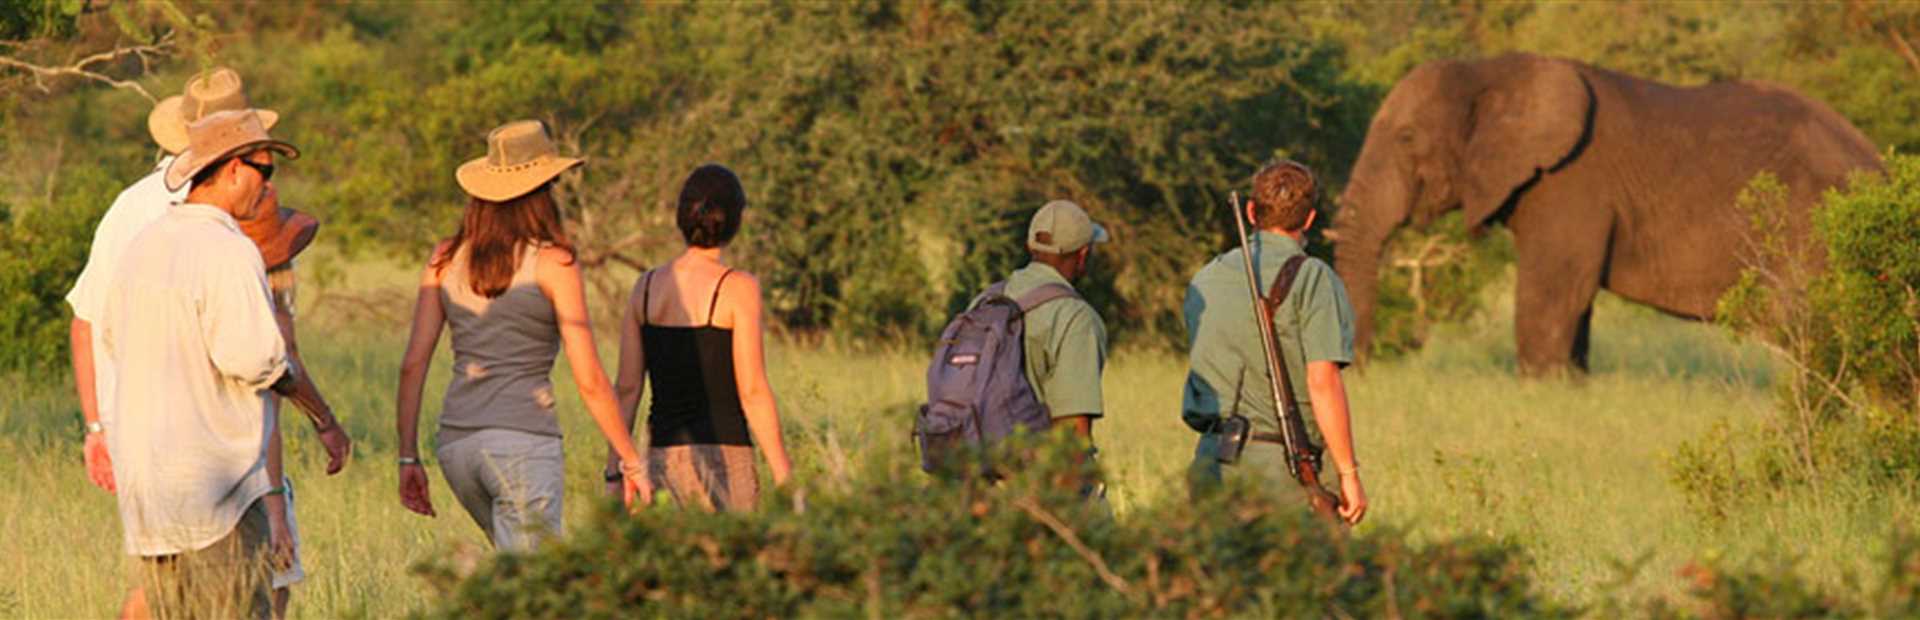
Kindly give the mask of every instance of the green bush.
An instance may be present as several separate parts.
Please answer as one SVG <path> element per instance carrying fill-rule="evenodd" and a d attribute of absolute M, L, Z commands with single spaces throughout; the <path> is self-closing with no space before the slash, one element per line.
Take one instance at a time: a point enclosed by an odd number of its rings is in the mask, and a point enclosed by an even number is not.
<path fill-rule="evenodd" d="M 0 370 L 43 370 L 63 368 L 68 359 L 68 327 L 71 316 L 64 299 L 86 261 L 94 225 L 118 191 L 102 169 L 81 168 L 62 181 L 57 202 L 29 209 L 0 202 Z"/>
<path fill-rule="evenodd" d="M 1920 427 L 1912 413 L 1920 402 L 1920 227 L 1920 157 L 1896 154 L 1887 159 L 1886 174 L 1859 174 L 1845 189 L 1829 191 L 1811 216 L 1812 234 L 1796 231 L 1786 200 L 1789 191 L 1775 176 L 1760 174 L 1740 197 L 1739 205 L 1751 218 L 1750 268 L 1719 303 L 1718 318 L 1736 332 L 1772 348 L 1787 369 L 1783 380 L 1776 383 L 1778 414 L 1763 427 L 1738 431 L 1722 426 L 1712 435 L 1682 447 L 1670 462 L 1673 478 L 1701 515 L 1717 521 L 1746 501 L 1761 501 L 1781 491 L 1836 478 L 1877 488 L 1908 485 L 1920 478 Z M 1759 447 L 1748 453 L 1734 451 L 1735 438 Z"/>
<path fill-rule="evenodd" d="M 1070 464 L 1070 450 L 1054 445 L 1039 464 L 992 489 L 934 480 L 901 459 L 876 459 L 858 479 L 804 484 L 798 501 L 794 489 L 781 489 L 760 514 L 702 515 L 655 507 L 628 519 L 610 508 L 592 523 L 533 555 L 498 554 L 464 576 L 452 560 L 433 561 L 419 569 L 445 595 L 428 618 L 555 617 L 1038 617 L 1567 617 L 1574 611 L 1544 599 L 1528 580 L 1524 555 L 1512 547 L 1471 538 L 1416 545 L 1392 529 L 1351 536 L 1312 515 L 1289 488 L 1259 489 L 1242 483 L 1194 500 L 1174 496 L 1118 521 L 1076 496 L 1081 472 Z"/>
<path fill-rule="evenodd" d="M 1866 175 L 1858 178 L 1844 191 L 1830 193 L 1814 215 L 1814 229 L 1827 251 L 1828 269 L 1810 289 L 1810 302 L 1819 316 L 1831 321 L 1834 353 L 1827 353 L 1827 365 L 1847 365 L 1850 380 L 1878 402 L 1896 410 L 1912 411 L 1920 402 L 1920 155 L 1894 155 L 1888 159 L 1886 175 Z"/>

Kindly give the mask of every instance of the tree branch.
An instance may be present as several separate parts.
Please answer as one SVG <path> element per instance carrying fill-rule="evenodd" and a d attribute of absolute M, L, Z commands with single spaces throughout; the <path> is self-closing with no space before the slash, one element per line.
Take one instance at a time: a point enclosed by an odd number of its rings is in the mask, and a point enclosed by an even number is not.
<path fill-rule="evenodd" d="M 1111 571 L 1107 564 L 1097 553 L 1082 543 L 1074 531 L 1058 518 L 1045 510 L 1029 497 L 1022 497 L 1014 500 L 1013 505 L 1050 529 L 1092 566 L 1101 579 L 1117 591 L 1124 595 L 1132 594 L 1129 584 L 1121 577 Z"/>
<path fill-rule="evenodd" d="M 1916 53 L 1915 48 L 1908 42 L 1903 34 L 1895 27 L 1889 27 L 1887 34 L 1896 49 L 1903 57 L 1919 77 L 1920 75 L 1920 54 Z"/>
<path fill-rule="evenodd" d="M 89 68 L 93 65 L 108 62 L 131 54 L 141 61 L 143 69 L 149 66 L 149 56 L 166 56 L 172 51 L 172 33 L 168 33 L 156 44 L 116 48 L 86 56 L 70 64 L 62 66 L 45 66 L 6 56 L 0 56 L 0 67 L 8 67 L 31 74 L 36 88 L 45 93 L 51 92 L 46 83 L 46 79 L 61 77 L 78 77 L 103 83 L 117 89 L 132 90 L 151 102 L 159 101 L 149 92 L 134 80 L 121 80 Z"/>

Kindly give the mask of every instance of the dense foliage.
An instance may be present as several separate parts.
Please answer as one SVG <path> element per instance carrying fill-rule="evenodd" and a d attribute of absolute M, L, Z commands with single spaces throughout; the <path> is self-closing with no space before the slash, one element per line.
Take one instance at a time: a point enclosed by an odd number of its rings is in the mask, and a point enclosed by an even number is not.
<path fill-rule="evenodd" d="M 658 507 L 629 519 L 610 510 L 589 527 L 536 554 L 499 556 L 466 575 L 447 560 L 421 568 L 446 596 L 433 617 L 850 617 L 1340 617 L 1566 617 L 1572 612 L 1539 596 L 1525 574 L 1525 558 L 1512 548 L 1476 538 L 1415 545 L 1394 531 L 1353 536 L 1314 516 L 1288 489 L 1238 485 L 1191 500 L 1177 495 L 1119 522 L 1078 497 L 1070 452 L 1056 445 L 1046 463 L 989 489 L 932 479 L 901 459 L 872 461 L 857 478 L 784 490 L 760 514 L 711 516 Z"/>
<path fill-rule="evenodd" d="M 1607 590 L 1580 607 L 1558 601 L 1529 578 L 1527 555 L 1509 544 L 1478 537 L 1415 541 L 1398 530 L 1376 528 L 1357 535 L 1314 516 L 1289 486 L 1255 486 L 1244 478 L 1191 498 L 1174 493 L 1117 521 L 1076 492 L 1088 472 L 1073 464 L 1071 447 L 1049 444 L 1040 462 L 996 486 L 986 488 L 922 475 L 907 455 L 880 449 L 853 470 L 770 492 L 759 513 L 711 515 L 660 505 L 630 517 L 609 504 L 585 527 L 533 554 L 442 555 L 414 567 L 438 592 L 428 618 L 616 617 L 705 618 L 785 617 L 1310 618 L 1756 618 L 1899 618 L 1920 615 L 1920 537 L 1893 529 L 1873 571 L 1836 588 L 1808 580 L 1791 557 L 1776 556 L 1736 561 L 1710 555 L 1678 570 L 1685 584 L 1678 596 L 1642 596 Z M 1622 564 L 1621 584 L 1632 581 L 1645 565 Z"/>
<path fill-rule="evenodd" d="M 281 132 L 309 154 L 286 168 L 283 196 L 328 221 L 323 241 L 356 254 L 421 260 L 432 239 L 452 232 L 462 202 L 450 171 L 483 151 L 483 132 L 513 117 L 546 119 L 569 150 L 589 155 L 589 167 L 564 182 L 573 230 L 605 307 L 631 284 L 631 269 L 665 260 L 679 248 L 667 206 L 684 174 L 700 163 L 720 160 L 743 173 L 753 206 L 738 254 L 766 281 L 772 309 L 787 327 L 857 340 L 925 338 L 970 293 L 1019 264 L 1022 220 L 1049 197 L 1075 198 L 1114 228 L 1119 241 L 1102 250 L 1087 292 L 1122 342 L 1177 342 L 1180 284 L 1206 256 L 1230 243 L 1223 199 L 1260 161 L 1283 153 L 1321 169 L 1336 196 L 1378 98 L 1403 72 L 1426 60 L 1520 49 L 1570 57 L 1682 84 L 1732 78 L 1779 80 L 1829 102 L 1881 144 L 1920 149 L 1920 65 L 1907 45 L 1920 31 L 1912 5 L 1857 3 L 1841 11 L 1790 5 L 1417 2 L 1380 4 L 883 2 L 720 5 L 563 2 L 264 4 L 3 0 L 0 11 L 0 55 L 52 67 L 113 47 L 161 43 L 164 55 L 116 56 L 84 68 L 107 77 L 135 80 L 157 96 L 174 93 L 192 72 L 215 63 L 239 68 L 258 103 L 287 113 Z M 0 64 L 0 197 L 17 216 L 66 204 L 96 218 L 113 190 L 141 174 L 151 152 L 142 121 L 150 104 L 131 90 L 75 75 L 48 76 Z M 1403 234 L 1382 265 L 1381 352 L 1417 347 L 1429 324 L 1474 313 L 1475 290 L 1498 273 L 1507 252 L 1446 226 Z M 61 312 L 42 295 L 5 314 L 8 333 L 43 334 Z M 50 270 L 22 278 L 55 283 L 72 278 L 73 263 L 45 261 L 0 270 Z"/>

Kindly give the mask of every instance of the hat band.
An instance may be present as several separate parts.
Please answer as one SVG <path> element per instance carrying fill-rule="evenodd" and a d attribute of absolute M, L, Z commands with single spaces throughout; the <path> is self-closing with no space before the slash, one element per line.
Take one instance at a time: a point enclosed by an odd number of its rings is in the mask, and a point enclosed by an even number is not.
<path fill-rule="evenodd" d="M 486 164 L 486 168 L 489 172 L 498 173 L 507 173 L 516 172 L 529 169 L 551 161 L 551 156 L 542 156 L 542 157 L 517 164 L 505 165 Z"/>

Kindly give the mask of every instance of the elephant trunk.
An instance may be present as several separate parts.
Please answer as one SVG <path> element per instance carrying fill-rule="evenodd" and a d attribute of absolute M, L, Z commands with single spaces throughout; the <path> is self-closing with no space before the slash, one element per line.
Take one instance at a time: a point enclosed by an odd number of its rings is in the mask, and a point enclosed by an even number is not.
<path fill-rule="evenodd" d="M 1363 360 L 1368 356 L 1374 331 L 1374 318 L 1378 295 L 1378 274 L 1379 262 L 1385 245 L 1384 234 L 1373 234 L 1347 233 L 1343 233 L 1343 237 L 1334 249 L 1336 270 L 1347 289 L 1355 314 L 1355 352 Z"/>
<path fill-rule="evenodd" d="M 1413 197 L 1403 181 L 1393 174 L 1380 174 L 1378 162 L 1372 161 L 1363 153 L 1360 165 L 1340 199 L 1341 208 L 1334 254 L 1336 270 L 1346 287 L 1355 312 L 1355 353 L 1362 361 L 1368 356 L 1375 330 L 1374 316 L 1377 307 L 1379 266 L 1388 238 L 1395 228 L 1407 220 Z"/>

